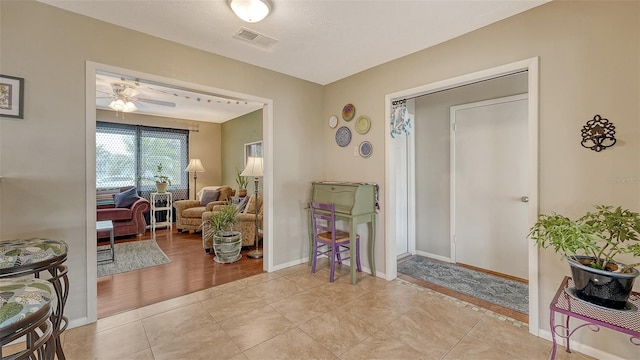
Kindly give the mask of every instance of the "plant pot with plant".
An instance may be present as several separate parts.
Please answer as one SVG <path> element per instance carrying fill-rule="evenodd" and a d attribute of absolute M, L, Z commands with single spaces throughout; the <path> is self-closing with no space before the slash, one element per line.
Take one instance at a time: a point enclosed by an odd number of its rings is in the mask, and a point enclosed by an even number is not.
<path fill-rule="evenodd" d="M 219 263 L 231 263 L 237 261 L 241 258 L 242 238 L 242 232 L 232 230 L 236 222 L 238 211 L 236 205 L 227 204 L 225 205 L 219 205 L 214 208 L 209 218 L 204 220 L 202 224 L 204 239 L 212 239 L 213 247 L 215 255 L 213 260 Z"/>
<path fill-rule="evenodd" d="M 238 196 L 241 197 L 245 197 L 247 194 L 248 177 L 241 175 L 241 171 L 236 168 L 237 174 L 236 178 L 236 182 L 238 186 Z"/>
<path fill-rule="evenodd" d="M 155 181 L 156 179 L 156 184 L 157 192 L 160 193 L 165 193 L 168 185 L 171 185 L 171 181 L 168 176 L 164 175 L 163 172 L 163 167 L 161 163 L 157 165 L 156 174 L 154 177 Z"/>
<path fill-rule="evenodd" d="M 539 248 L 552 248 L 566 259 L 570 266 L 575 289 L 570 289 L 578 298 L 597 305 L 615 309 L 625 309 L 635 279 L 640 273 L 636 268 L 640 262 L 625 264 L 616 260 L 617 255 L 627 254 L 640 259 L 640 215 L 625 208 L 599 205 L 595 212 L 588 212 L 577 220 L 573 220 L 560 214 L 540 215 L 538 220 L 530 230 L 529 236 Z"/>

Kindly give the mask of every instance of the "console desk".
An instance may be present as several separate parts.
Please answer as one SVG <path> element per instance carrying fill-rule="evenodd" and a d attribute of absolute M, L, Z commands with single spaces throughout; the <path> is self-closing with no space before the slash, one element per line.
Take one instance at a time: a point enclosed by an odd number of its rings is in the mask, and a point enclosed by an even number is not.
<path fill-rule="evenodd" d="M 369 225 L 369 234 L 368 259 L 370 266 L 372 276 L 375 276 L 375 248 L 376 208 L 377 186 L 374 184 L 370 184 L 339 182 L 312 182 L 311 201 L 325 203 L 335 203 L 336 220 L 341 220 L 349 223 L 350 241 L 350 259 L 356 259 L 356 254 L 355 237 L 358 225 L 366 223 Z M 309 212 L 308 224 L 309 228 L 309 264 L 311 263 L 313 255 L 313 234 L 311 217 Z M 351 284 L 356 284 L 356 266 L 350 265 Z"/>

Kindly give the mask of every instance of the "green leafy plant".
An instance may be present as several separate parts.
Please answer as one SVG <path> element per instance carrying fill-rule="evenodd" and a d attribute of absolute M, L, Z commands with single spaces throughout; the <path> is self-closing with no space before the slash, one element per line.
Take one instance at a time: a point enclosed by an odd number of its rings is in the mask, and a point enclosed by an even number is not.
<path fill-rule="evenodd" d="M 588 212 L 577 220 L 572 220 L 562 215 L 554 213 L 550 215 L 541 214 L 536 223 L 530 230 L 529 237 L 534 240 L 539 248 L 546 248 L 551 247 L 559 254 L 577 261 L 576 256 L 582 255 L 591 257 L 595 260 L 586 265 L 602 270 L 609 270 L 624 273 L 637 266 L 640 262 L 624 265 L 615 260 L 616 256 L 623 254 L 631 254 L 635 257 L 640 258 L 640 214 L 618 207 L 598 205 L 595 212 Z"/>
<path fill-rule="evenodd" d="M 241 173 L 241 171 L 236 168 L 237 175 L 236 178 L 236 182 L 238 185 L 239 189 L 246 189 L 248 184 L 248 179 L 246 176 L 242 176 Z"/>
<path fill-rule="evenodd" d="M 203 229 L 205 229 L 204 236 L 207 238 L 227 232 L 232 231 L 237 219 L 238 211 L 237 206 L 230 204 L 224 204 L 226 205 L 217 206 L 211 214 L 209 218 L 205 219 L 202 224 Z"/>
<path fill-rule="evenodd" d="M 165 182 L 171 185 L 171 181 L 169 177 L 168 176 L 163 174 L 163 167 L 161 163 L 160 162 L 157 166 L 156 171 L 157 172 L 154 178 L 156 181 L 157 182 Z"/>

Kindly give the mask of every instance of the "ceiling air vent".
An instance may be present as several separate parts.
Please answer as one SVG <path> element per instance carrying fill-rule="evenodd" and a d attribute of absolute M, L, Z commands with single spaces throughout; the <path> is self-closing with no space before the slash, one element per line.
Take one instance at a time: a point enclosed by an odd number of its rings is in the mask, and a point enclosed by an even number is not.
<path fill-rule="evenodd" d="M 252 30 L 242 27 L 233 37 L 250 43 L 265 49 L 269 49 L 278 42 L 278 40 Z"/>

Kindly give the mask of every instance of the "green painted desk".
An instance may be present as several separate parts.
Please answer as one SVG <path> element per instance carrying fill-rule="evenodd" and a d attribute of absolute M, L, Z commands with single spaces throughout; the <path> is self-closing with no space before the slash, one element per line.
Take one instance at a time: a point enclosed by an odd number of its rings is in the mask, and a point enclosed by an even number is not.
<path fill-rule="evenodd" d="M 355 235 L 359 224 L 367 223 L 369 227 L 369 235 L 368 258 L 372 276 L 375 276 L 375 242 L 377 185 L 372 184 L 337 182 L 312 182 L 311 201 L 325 203 L 335 203 L 336 219 L 349 222 L 350 240 L 350 258 L 355 260 L 356 256 Z M 309 211 L 308 221 L 309 233 L 309 264 L 311 264 L 313 253 L 313 233 L 311 216 Z M 350 266 L 351 283 L 356 285 L 356 266 Z"/>

